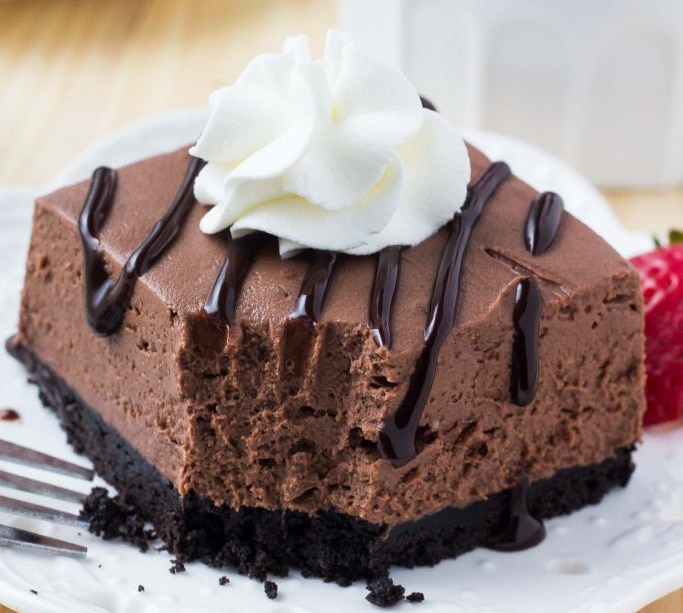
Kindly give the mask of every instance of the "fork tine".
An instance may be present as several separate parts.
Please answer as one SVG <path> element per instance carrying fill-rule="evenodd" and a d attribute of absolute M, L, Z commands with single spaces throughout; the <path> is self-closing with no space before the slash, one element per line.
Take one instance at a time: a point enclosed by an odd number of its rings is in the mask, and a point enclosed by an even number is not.
<path fill-rule="evenodd" d="M 84 528 L 88 527 L 88 522 L 82 519 L 77 515 L 28 502 L 14 499 L 9 497 L 0 496 L 0 511 L 47 521 Z"/>
<path fill-rule="evenodd" d="M 90 481 L 94 478 L 94 471 L 89 469 L 54 457 L 10 442 L 5 440 L 0 439 L 0 459 L 11 461 L 17 463 L 35 467 L 54 472 Z"/>
<path fill-rule="evenodd" d="M 86 498 L 86 494 L 59 487 L 51 484 L 12 474 L 4 471 L 0 471 L 0 485 L 27 492 L 46 496 L 62 500 L 75 502 L 82 504 Z"/>
<path fill-rule="evenodd" d="M 85 547 L 27 531 L 3 525 L 0 525 L 0 545 L 27 549 L 38 552 L 61 555 L 81 559 L 85 558 L 87 553 L 87 548 Z"/>

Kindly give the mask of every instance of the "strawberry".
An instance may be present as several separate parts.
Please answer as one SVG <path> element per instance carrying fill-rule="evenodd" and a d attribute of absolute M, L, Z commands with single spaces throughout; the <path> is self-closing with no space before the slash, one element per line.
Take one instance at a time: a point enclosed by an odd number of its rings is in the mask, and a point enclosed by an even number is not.
<path fill-rule="evenodd" d="M 647 378 L 646 387 L 647 408 L 644 418 L 645 425 L 680 419 L 683 415 L 683 244 L 673 244 L 633 258 L 631 262 L 640 273 L 641 285 L 645 305 L 646 367 Z M 672 244 L 678 233 L 671 232 Z"/>

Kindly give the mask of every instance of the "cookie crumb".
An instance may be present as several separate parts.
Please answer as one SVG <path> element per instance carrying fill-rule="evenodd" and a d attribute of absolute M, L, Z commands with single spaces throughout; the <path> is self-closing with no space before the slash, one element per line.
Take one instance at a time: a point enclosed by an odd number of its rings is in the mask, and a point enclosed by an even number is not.
<path fill-rule="evenodd" d="M 10 422 L 16 421 L 20 419 L 20 415 L 19 412 L 12 408 L 4 408 L 0 410 L 0 420 Z"/>
<path fill-rule="evenodd" d="M 129 505 L 118 496 L 111 498 L 107 490 L 101 487 L 95 487 L 87 497 L 79 516 L 89 522 L 89 532 L 108 540 L 113 540 L 118 538 L 135 545 L 144 553 L 149 550 L 149 542 L 155 539 L 156 535 L 153 530 L 146 529 L 146 521 L 133 506 Z"/>
<path fill-rule="evenodd" d="M 176 558 L 171 559 L 172 566 L 169 570 L 170 573 L 174 575 L 186 571 L 186 568 L 184 564 L 185 558 L 181 556 L 177 556 Z"/>
<path fill-rule="evenodd" d="M 138 593 L 139 592 L 143 592 L 145 591 L 145 587 L 141 584 L 139 584 L 137 588 Z"/>
<path fill-rule="evenodd" d="M 394 605 L 404 599 L 405 588 L 401 585 L 395 585 L 390 577 L 386 576 L 377 578 L 369 582 L 366 588 L 370 593 L 366 596 L 366 600 L 372 604 L 381 607 L 389 607 Z"/>
<path fill-rule="evenodd" d="M 228 577 L 224 576 L 223 576 L 219 578 L 218 582 L 220 586 L 224 586 L 230 583 L 230 579 Z"/>
<path fill-rule="evenodd" d="M 264 590 L 267 597 L 272 600 L 277 598 L 278 592 L 278 587 L 276 583 L 272 581 L 268 580 L 264 582 Z"/>
<path fill-rule="evenodd" d="M 413 603 L 423 602 L 424 600 L 424 594 L 420 592 L 412 592 L 405 598 L 410 602 L 415 602 Z"/>

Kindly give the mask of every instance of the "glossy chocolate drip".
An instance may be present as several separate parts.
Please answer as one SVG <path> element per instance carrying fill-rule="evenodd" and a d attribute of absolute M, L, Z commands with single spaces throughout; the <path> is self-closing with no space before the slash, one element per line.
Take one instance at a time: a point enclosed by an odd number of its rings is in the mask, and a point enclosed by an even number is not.
<path fill-rule="evenodd" d="M 558 194 L 551 192 L 545 192 L 538 195 L 531 204 L 525 226 L 525 244 L 527 251 L 533 255 L 540 255 L 544 253 L 552 246 L 559 230 L 564 208 L 563 200 Z"/>
<path fill-rule="evenodd" d="M 79 219 L 79 228 L 84 254 L 84 284 L 85 306 L 88 322 L 95 333 L 104 336 L 111 335 L 120 327 L 131 300 L 137 279 L 152 267 L 174 241 L 183 225 L 195 201 L 192 189 L 194 179 L 204 163 L 196 158 L 191 158 L 185 177 L 174 199 L 164 216 L 156 222 L 149 234 L 130 256 L 117 279 L 112 279 L 107 270 L 98 235 L 107 217 L 113 202 L 116 188 L 116 174 L 114 170 L 102 167 L 95 170 L 87 197 Z"/>
<path fill-rule="evenodd" d="M 305 276 L 294 308 L 289 317 L 291 319 L 306 319 L 314 323 L 319 320 L 332 276 L 337 257 L 336 252 L 316 250 L 312 252 L 310 264 Z"/>
<path fill-rule="evenodd" d="M 378 257 L 370 307 L 370 321 L 377 346 L 390 348 L 393 340 L 392 321 L 393 309 L 400 273 L 401 246 L 391 246 L 382 250 Z M 420 95 L 420 100 L 423 108 L 436 111 L 435 105 L 426 97 Z"/>
<path fill-rule="evenodd" d="M 391 246 L 383 249 L 378 256 L 370 306 L 370 319 L 375 340 L 380 347 L 391 347 L 392 341 L 392 326 L 393 308 L 400 275 L 401 253 L 401 247 Z"/>
<path fill-rule="evenodd" d="M 254 233 L 238 239 L 233 239 L 229 229 L 226 233 L 227 239 L 227 252 L 226 257 L 212 288 L 205 304 L 205 312 L 220 324 L 227 326 L 234 324 L 235 310 L 236 304 L 243 282 L 252 263 L 256 252 L 264 241 L 264 236 L 259 233 Z"/>
<path fill-rule="evenodd" d="M 520 476 L 517 484 L 510 493 L 510 509 L 506 522 L 496 534 L 489 541 L 488 548 L 499 551 L 510 552 L 525 550 L 535 546 L 544 540 L 546 533 L 543 522 L 530 514 L 528 507 L 527 495 L 529 484 L 528 474 L 524 471 Z"/>
<path fill-rule="evenodd" d="M 15 409 L 11 408 L 0 409 L 0 420 L 2 421 L 11 422 L 16 421 L 20 419 L 20 414 Z"/>
<path fill-rule="evenodd" d="M 516 290 L 513 317 L 514 330 L 512 360 L 511 381 L 511 396 L 514 403 L 519 406 L 526 406 L 532 402 L 536 394 L 538 385 L 539 359 L 538 351 L 539 339 L 539 324 L 543 301 L 538 280 L 534 276 L 519 281 Z"/>
<path fill-rule="evenodd" d="M 384 426 L 379 438 L 379 447 L 382 457 L 401 467 L 416 456 L 415 437 L 420 419 L 428 401 L 435 376 L 439 352 L 455 322 L 460 292 L 459 292 L 465 254 L 474 228 L 482 214 L 486 204 L 500 185 L 511 176 L 510 170 L 506 163 L 496 162 L 490 166 L 480 179 L 468 189 L 468 195 L 460 213 L 456 215 L 450 225 L 450 234 L 443 251 L 432 297 L 428 322 L 425 333 L 425 344 L 410 380 L 407 393 L 394 415 L 385 419 Z"/>

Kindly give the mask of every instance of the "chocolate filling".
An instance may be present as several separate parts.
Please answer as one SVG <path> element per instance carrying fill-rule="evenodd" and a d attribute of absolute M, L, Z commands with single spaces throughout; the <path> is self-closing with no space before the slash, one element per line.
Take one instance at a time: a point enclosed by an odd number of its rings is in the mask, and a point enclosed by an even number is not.
<path fill-rule="evenodd" d="M 424 346 L 411 377 L 407 393 L 394 415 L 387 418 L 379 437 L 379 449 L 382 457 L 398 468 L 415 459 L 417 430 L 434 382 L 440 350 L 456 320 L 465 256 L 472 233 L 488 202 L 500 185 L 510 177 L 510 169 L 504 162 L 496 162 L 470 187 L 461 211 L 450 224 L 449 238 L 443 250 L 431 301 Z M 121 324 L 139 276 L 152 267 L 176 237 L 194 201 L 190 188 L 203 163 L 192 157 L 186 175 L 169 209 L 127 261 L 116 283 L 108 274 L 97 237 L 115 197 L 116 172 L 107 168 L 99 168 L 95 171 L 79 222 L 85 265 L 85 309 L 89 323 L 95 332 L 102 335 L 113 334 Z M 511 382 L 512 400 L 521 407 L 533 401 L 538 384 L 538 331 L 542 300 L 537 280 L 530 278 L 519 282 L 514 311 L 515 332 Z M 234 239 L 227 233 L 228 253 L 206 301 L 205 311 L 221 324 L 232 325 L 239 291 L 254 257 L 254 251 L 262 241 L 260 236 Z M 388 247 L 379 254 L 370 305 L 370 322 L 379 346 L 390 346 L 392 339 L 392 309 L 398 285 L 401 253 L 399 247 Z M 309 267 L 289 319 L 316 322 L 320 319 L 338 255 L 330 251 L 312 250 Z M 525 234 L 527 249 L 533 254 L 544 253 L 552 244 L 559 228 L 563 207 L 562 199 L 548 192 L 533 200 L 527 220 Z M 296 353 L 289 350 L 293 362 L 297 362 Z M 292 371 L 299 372 L 302 366 L 294 364 Z"/>

